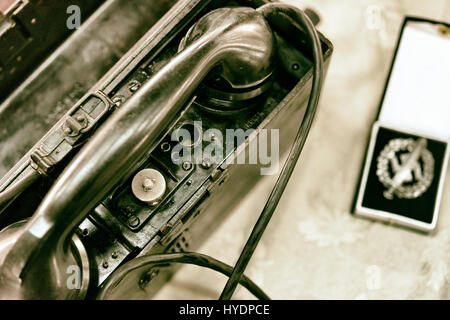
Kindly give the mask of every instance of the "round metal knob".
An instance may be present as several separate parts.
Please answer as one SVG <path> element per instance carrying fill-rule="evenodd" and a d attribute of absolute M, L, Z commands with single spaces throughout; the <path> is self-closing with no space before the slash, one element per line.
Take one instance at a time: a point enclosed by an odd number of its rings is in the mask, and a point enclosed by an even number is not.
<path fill-rule="evenodd" d="M 166 183 L 164 178 L 162 174 L 158 171 L 154 169 L 144 169 L 136 174 L 132 181 L 132 191 L 135 197 L 141 201 L 145 202 L 149 204 L 154 205 L 162 198 L 166 190 Z"/>

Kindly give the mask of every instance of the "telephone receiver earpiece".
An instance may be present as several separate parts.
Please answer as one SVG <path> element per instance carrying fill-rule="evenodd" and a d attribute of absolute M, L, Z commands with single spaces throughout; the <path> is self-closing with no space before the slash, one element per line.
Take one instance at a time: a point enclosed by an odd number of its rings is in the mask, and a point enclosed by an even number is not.
<path fill-rule="evenodd" d="M 0 299 L 53 299 L 82 298 L 89 283 L 89 269 L 86 265 L 87 257 L 82 243 L 74 235 L 74 231 L 91 210 L 111 192 L 112 188 L 131 174 L 157 142 L 157 138 L 173 123 L 200 84 L 213 69 L 234 88 L 239 89 L 254 87 L 265 81 L 272 73 L 274 67 L 275 41 L 271 29 L 262 14 L 251 8 L 238 7 L 218 9 L 207 14 L 192 27 L 182 42 L 181 51 L 147 82 L 127 101 L 105 121 L 60 175 L 34 214 L 28 222 L 11 226 L 0 233 Z M 67 287 L 67 271 L 72 265 L 81 269 L 83 282 L 77 290 Z"/>

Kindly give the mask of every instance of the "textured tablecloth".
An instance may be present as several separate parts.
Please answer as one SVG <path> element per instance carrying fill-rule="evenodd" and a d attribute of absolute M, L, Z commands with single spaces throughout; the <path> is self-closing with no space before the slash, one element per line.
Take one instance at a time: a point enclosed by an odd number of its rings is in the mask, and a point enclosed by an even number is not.
<path fill-rule="evenodd" d="M 287 2 L 303 8 L 308 6 L 320 12 L 322 19 L 319 29 L 332 41 L 335 47 L 317 118 L 306 146 L 281 202 L 246 272 L 256 282 L 274 299 L 450 299 L 450 178 L 445 183 L 437 231 L 430 235 L 353 217 L 350 211 L 370 128 L 375 117 L 404 15 L 416 15 L 450 22 L 450 0 L 421 1 L 359 0 L 317 0 L 305 1 L 291 0 Z M 275 180 L 276 176 L 263 179 L 200 250 L 233 265 L 262 208 Z M 225 277 L 201 268 L 186 266 L 181 269 L 172 280 L 158 295 L 158 299 L 216 299 L 226 281 Z M 245 289 L 239 289 L 233 298 L 253 298 Z"/>

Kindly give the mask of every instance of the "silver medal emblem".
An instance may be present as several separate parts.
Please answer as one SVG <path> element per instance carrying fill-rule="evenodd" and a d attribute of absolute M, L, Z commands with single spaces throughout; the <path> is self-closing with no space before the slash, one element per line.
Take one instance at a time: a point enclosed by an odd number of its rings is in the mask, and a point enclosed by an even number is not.
<path fill-rule="evenodd" d="M 399 139 L 392 139 L 385 147 L 377 158 L 377 169 L 376 173 L 380 182 L 387 188 L 383 194 L 386 199 L 392 200 L 395 194 L 398 198 L 413 199 L 420 197 L 430 186 L 434 176 L 434 159 L 432 154 L 427 148 L 427 140 L 423 138 L 417 140 L 411 139 Z"/>

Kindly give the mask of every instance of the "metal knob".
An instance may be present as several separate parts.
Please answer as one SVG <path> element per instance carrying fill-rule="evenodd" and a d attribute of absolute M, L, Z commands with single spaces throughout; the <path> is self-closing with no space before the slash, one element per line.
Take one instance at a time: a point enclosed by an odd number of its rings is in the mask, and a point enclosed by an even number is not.
<path fill-rule="evenodd" d="M 145 202 L 151 205 L 156 205 L 163 196 L 166 190 L 166 183 L 163 175 L 158 171 L 154 169 L 144 169 L 137 173 L 134 177 L 132 181 L 132 191 L 135 197 L 141 201 Z"/>

